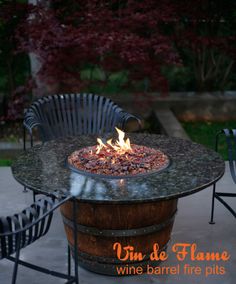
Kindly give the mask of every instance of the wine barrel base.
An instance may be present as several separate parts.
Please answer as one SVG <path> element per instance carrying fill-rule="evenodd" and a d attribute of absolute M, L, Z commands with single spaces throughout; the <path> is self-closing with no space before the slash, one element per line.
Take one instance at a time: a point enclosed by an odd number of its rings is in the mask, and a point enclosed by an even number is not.
<path fill-rule="evenodd" d="M 177 199 L 163 201 L 146 203 L 126 204 L 97 204 L 81 202 L 76 199 L 76 223 L 77 249 L 79 265 L 87 269 L 96 273 L 114 276 L 118 276 L 117 267 L 125 269 L 124 273 L 119 276 L 134 275 L 137 273 L 130 273 L 129 268 L 141 266 L 144 272 L 148 264 L 154 266 L 159 263 L 151 261 L 149 256 L 153 251 L 154 245 L 158 245 L 158 253 L 166 248 L 169 241 L 177 208 Z M 60 207 L 68 242 L 73 253 L 74 240 L 73 201 L 68 201 Z M 133 262 L 129 255 L 129 250 L 123 249 L 128 246 L 131 246 L 134 252 L 141 253 L 147 257 L 141 261 Z M 118 258 L 117 249 L 113 247 L 116 242 L 120 245 L 121 259 L 127 253 L 127 257 L 131 259 L 129 262 L 123 262 Z"/>
<path fill-rule="evenodd" d="M 83 253 L 78 253 L 78 258 L 79 266 L 94 273 L 110 276 L 115 276 L 119 277 L 126 276 L 132 276 L 136 275 L 145 274 L 147 270 L 147 266 L 149 265 L 153 267 L 158 266 L 163 262 L 161 261 L 150 261 L 150 255 L 143 260 L 144 261 L 128 262 L 117 262 L 117 259 L 112 260 L 111 259 L 109 263 L 107 262 L 101 262 L 101 259 L 97 259 L 97 258 L 93 256 L 89 256 Z M 142 273 L 139 273 L 135 272 L 137 267 L 142 267 Z M 164 249 L 160 250 L 162 251 L 166 251 L 167 249 L 167 244 Z M 70 246 L 72 252 L 73 250 L 74 249 Z"/>

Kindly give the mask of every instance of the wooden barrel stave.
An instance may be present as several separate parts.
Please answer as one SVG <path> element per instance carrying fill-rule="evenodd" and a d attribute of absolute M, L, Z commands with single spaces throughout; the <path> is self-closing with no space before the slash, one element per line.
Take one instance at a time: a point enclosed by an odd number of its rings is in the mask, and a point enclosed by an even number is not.
<path fill-rule="evenodd" d="M 84 203 L 77 201 L 77 214 L 76 221 L 78 225 L 77 230 L 78 253 L 80 264 L 86 268 L 95 272 L 112 275 L 115 275 L 115 266 L 128 264 L 117 260 L 116 252 L 113 249 L 113 244 L 118 242 L 123 246 L 129 245 L 134 246 L 136 252 L 141 252 L 147 256 L 152 252 L 154 243 L 158 243 L 160 250 L 165 250 L 171 234 L 175 214 L 177 210 L 177 199 L 165 201 L 133 204 L 113 204 L 115 205 Z M 70 200 L 60 207 L 69 244 L 72 248 L 74 242 L 72 217 L 73 215 L 73 203 Z M 138 261 L 134 261 L 135 265 L 142 264 Z M 125 236 L 121 234 L 125 231 Z M 142 263 L 147 263 L 145 259 Z"/>

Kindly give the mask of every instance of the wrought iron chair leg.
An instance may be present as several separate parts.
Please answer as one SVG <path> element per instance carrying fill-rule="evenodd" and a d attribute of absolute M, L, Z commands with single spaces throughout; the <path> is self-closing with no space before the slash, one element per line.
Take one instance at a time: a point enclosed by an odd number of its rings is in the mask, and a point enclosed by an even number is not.
<path fill-rule="evenodd" d="M 26 131 L 24 125 L 23 128 L 23 150 L 26 150 Z"/>
<path fill-rule="evenodd" d="M 76 198 L 74 198 L 73 201 L 73 219 L 74 227 L 73 225 L 74 242 L 74 248 L 73 246 L 74 254 L 74 262 L 75 268 L 74 266 L 75 279 L 75 283 L 78 284 L 79 284 L 78 266 L 78 260 L 77 239 L 77 209 Z"/>
<path fill-rule="evenodd" d="M 33 134 L 31 132 L 30 137 L 30 145 L 32 149 L 33 146 Z"/>
<path fill-rule="evenodd" d="M 35 196 L 36 196 L 35 192 L 33 192 L 33 201 L 35 204 L 36 200 Z"/>
<path fill-rule="evenodd" d="M 27 193 L 28 191 L 26 187 L 24 185 L 23 193 Z"/>
<path fill-rule="evenodd" d="M 26 131 L 24 125 L 23 127 L 23 149 L 25 152 L 26 148 Z M 27 188 L 24 186 L 23 192 L 26 193 L 28 192 Z"/>
<path fill-rule="evenodd" d="M 68 261 L 67 260 L 68 268 L 68 276 L 71 276 L 71 254 L 69 245 L 68 244 L 68 249 L 67 253 Z"/>
<path fill-rule="evenodd" d="M 14 261 L 14 266 L 12 278 L 12 282 L 10 283 L 15 284 L 16 282 L 17 274 L 19 261 L 20 251 L 20 243 L 21 239 L 19 238 L 17 241 L 17 249 Z"/>
<path fill-rule="evenodd" d="M 30 147 L 32 148 L 34 143 L 33 142 L 33 133 L 30 133 Z M 35 203 L 36 202 L 36 198 L 35 198 L 37 194 L 33 191 L 33 202 Z"/>
<path fill-rule="evenodd" d="M 19 256 L 19 250 L 16 254 L 16 260 L 15 258 L 13 273 L 12 278 L 12 282 L 10 283 L 15 284 L 16 282 L 17 273 L 18 269 L 18 266 L 19 262 L 18 264 Z"/>
<path fill-rule="evenodd" d="M 218 193 L 218 191 L 215 195 L 215 198 L 224 205 L 226 209 L 228 209 L 231 214 L 236 218 L 236 211 L 233 210 L 231 206 L 228 205 L 226 201 L 223 201 L 225 200 L 221 198 L 221 196 L 225 196 L 229 197 L 231 196 L 230 192 L 229 194 L 225 193 Z M 234 194 L 233 196 L 235 196 Z"/>
<path fill-rule="evenodd" d="M 212 201 L 211 216 L 211 218 L 209 224 L 215 224 L 214 219 L 214 213 L 215 199 L 216 184 L 215 182 L 213 186 Z"/>

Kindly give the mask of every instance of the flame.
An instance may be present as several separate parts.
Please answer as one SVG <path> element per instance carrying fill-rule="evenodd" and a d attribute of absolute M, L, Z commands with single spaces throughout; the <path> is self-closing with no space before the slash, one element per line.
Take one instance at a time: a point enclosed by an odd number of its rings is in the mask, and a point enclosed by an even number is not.
<path fill-rule="evenodd" d="M 96 151 L 97 149 L 96 154 L 98 154 L 104 146 L 106 148 L 107 147 L 102 141 L 100 138 L 97 138 L 98 145 L 97 146 Z"/>
<path fill-rule="evenodd" d="M 96 151 L 97 149 L 96 154 L 99 154 L 102 148 L 108 148 L 108 146 L 112 148 L 120 154 L 123 154 L 129 151 L 132 151 L 130 140 L 128 137 L 126 140 L 124 139 L 125 135 L 125 133 L 116 127 L 115 128 L 118 134 L 118 141 L 117 139 L 113 145 L 112 140 L 112 139 L 107 140 L 106 144 L 104 144 L 100 138 L 97 138 L 98 145 L 97 146 Z M 109 149 L 108 150 L 109 152 Z"/>

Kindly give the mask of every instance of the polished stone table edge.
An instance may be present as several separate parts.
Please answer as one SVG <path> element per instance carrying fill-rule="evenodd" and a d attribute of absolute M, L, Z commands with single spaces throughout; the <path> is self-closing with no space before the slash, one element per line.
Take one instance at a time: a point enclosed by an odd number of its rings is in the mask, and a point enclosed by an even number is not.
<path fill-rule="evenodd" d="M 218 181 L 224 174 L 225 168 L 222 167 L 222 171 L 221 174 L 217 176 L 214 180 L 204 184 L 195 188 L 194 187 L 188 192 L 184 192 L 174 193 L 173 195 L 169 194 L 168 196 L 161 196 L 149 198 L 147 197 L 139 199 L 138 198 L 130 200 L 126 200 L 117 198 L 114 200 L 103 198 L 103 200 L 98 199 L 96 200 L 92 199 L 80 198 L 77 199 L 81 202 L 89 203 L 112 204 L 121 204 L 148 203 L 167 200 L 176 199 L 190 195 L 200 191 L 212 185 Z M 18 182 L 24 186 L 36 192 L 37 193 L 47 195 L 54 196 L 57 198 L 61 198 L 66 197 L 70 194 L 65 194 L 57 191 L 57 190 L 49 192 L 43 192 L 25 182 L 24 183 L 14 175 L 14 161 L 11 168 L 12 168 L 13 175 Z M 167 136 L 154 134 L 153 136 L 160 137 L 167 139 L 175 139 L 184 143 L 189 143 L 189 142 L 185 140 L 184 142 L 184 139 L 169 137 Z M 211 151 L 216 155 L 216 154 L 222 159 L 219 154 L 214 151 L 210 149 L 206 150 Z M 191 143 L 196 145 L 196 144 L 204 148 L 207 148 L 202 145 L 194 142 L 190 142 Z M 35 148 L 45 145 L 45 144 L 41 145 L 36 145 Z M 148 176 L 155 175 L 155 173 L 153 173 L 148 175 Z M 89 137 L 93 137 L 96 135 L 89 135 Z M 120 180 L 124 179 L 125 180 L 126 179 L 121 177 Z M 150 134 L 146 134 L 148 136 L 152 135 Z M 131 179 L 135 178 L 136 177 L 131 177 Z M 133 134 L 134 133 L 129 134 L 132 136 Z M 144 135 L 143 133 L 144 139 L 145 137 L 145 133 Z M 110 178 L 106 178 L 107 181 Z M 32 148 L 27 150 L 32 150 Z"/>
<path fill-rule="evenodd" d="M 79 202 L 83 203 L 102 204 L 111 204 L 116 205 L 114 204 L 124 205 L 133 204 L 148 203 L 165 201 L 182 198 L 199 192 L 204 189 L 211 186 L 219 180 L 221 179 L 225 172 L 223 172 L 215 181 L 211 182 L 200 187 L 192 190 L 190 193 L 183 193 L 178 195 L 174 194 L 173 196 L 170 195 L 167 197 L 152 198 L 143 200 L 141 199 L 136 199 L 131 201 L 121 200 L 105 200 L 107 199 L 101 200 L 81 199 L 80 199 L 75 196 L 71 195 L 72 198 L 76 198 Z M 60 199 L 68 197 L 70 195 L 66 195 L 58 194 L 56 190 L 54 193 L 48 194 L 43 193 L 40 191 L 30 186 L 27 186 L 27 184 L 23 183 L 16 178 L 15 178 L 17 182 L 28 189 L 37 194 L 54 197 Z"/>

